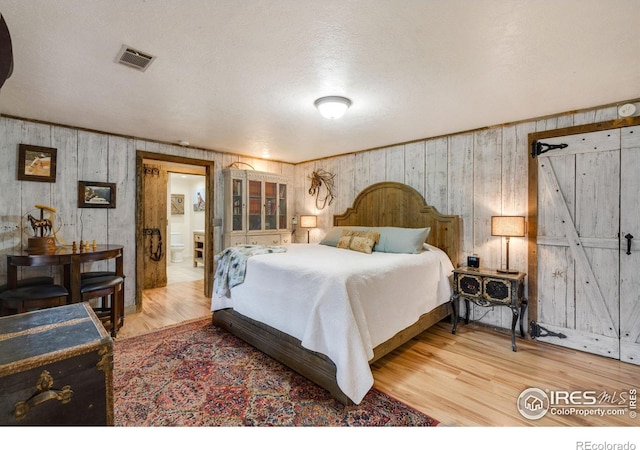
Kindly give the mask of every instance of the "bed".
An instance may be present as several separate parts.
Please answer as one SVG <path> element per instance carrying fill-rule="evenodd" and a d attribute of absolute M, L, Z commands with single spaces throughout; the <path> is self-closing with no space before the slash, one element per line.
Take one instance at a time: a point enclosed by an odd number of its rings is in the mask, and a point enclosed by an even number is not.
<path fill-rule="evenodd" d="M 369 365 L 451 314 L 450 270 L 457 265 L 460 239 L 460 221 L 458 216 L 442 215 L 426 203 L 419 193 L 407 185 L 393 182 L 382 182 L 368 187 L 357 196 L 351 208 L 333 218 L 334 231 L 356 227 L 393 227 L 415 229 L 430 228 L 423 250 L 410 255 L 378 252 L 368 254 L 323 244 L 291 244 L 286 252 L 253 256 L 247 260 L 245 281 L 231 289 L 227 297 L 214 294 L 212 301 L 213 323 L 259 349 L 329 391 L 333 397 L 345 404 L 359 403 L 374 382 Z"/>

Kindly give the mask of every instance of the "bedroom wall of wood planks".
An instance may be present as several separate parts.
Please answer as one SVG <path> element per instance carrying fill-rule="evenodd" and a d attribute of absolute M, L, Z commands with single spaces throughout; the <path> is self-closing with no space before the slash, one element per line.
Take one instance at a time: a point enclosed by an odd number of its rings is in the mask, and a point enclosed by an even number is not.
<path fill-rule="evenodd" d="M 528 215 L 528 160 L 531 156 L 528 146 L 528 133 L 613 120 L 617 118 L 617 107 L 610 106 L 533 120 L 358 152 L 296 164 L 295 171 L 296 210 L 298 214 L 318 214 L 318 229 L 311 231 L 311 242 L 318 242 L 332 223 L 332 216 L 346 210 L 361 190 L 374 183 L 384 181 L 396 181 L 410 185 L 422 194 L 428 204 L 434 206 L 440 213 L 459 215 L 462 219 L 462 237 L 460 261 L 466 261 L 467 256 L 477 254 L 483 267 L 498 268 L 505 263 L 505 244 L 502 238 L 491 236 L 491 215 Z M 320 169 L 335 174 L 335 201 L 320 211 L 315 207 L 315 198 L 308 195 L 310 173 Z M 512 314 L 508 308 L 484 308 L 472 305 L 471 318 L 493 327 L 510 329 Z M 510 245 L 510 268 L 527 272 L 527 238 L 512 238 Z"/>
<path fill-rule="evenodd" d="M 141 151 L 215 162 L 214 224 L 222 222 L 224 197 L 222 169 L 235 162 L 248 163 L 257 170 L 282 174 L 291 177 L 295 207 L 290 216 L 312 213 L 319 215 L 318 229 L 311 230 L 311 242 L 318 242 L 331 223 L 333 214 L 341 213 L 349 206 L 360 191 L 371 184 L 382 181 L 398 181 L 414 187 L 441 213 L 461 215 L 463 223 L 462 260 L 469 254 L 478 253 L 484 266 L 495 267 L 500 263 L 504 242 L 490 235 L 490 216 L 497 214 L 525 214 L 527 206 L 527 133 L 611 120 L 617 117 L 616 106 L 611 106 L 524 122 L 352 153 L 295 165 L 206 149 L 196 148 L 5 116 L 0 117 L 0 154 L 4 155 L 0 169 L 0 189 L 4 199 L 0 204 L 0 255 L 4 255 L 24 244 L 19 221 L 36 203 L 50 205 L 57 209 L 64 224 L 60 232 L 62 238 L 70 243 L 86 233 L 99 242 L 124 244 L 126 248 L 135 249 L 136 184 L 135 175 L 136 152 Z M 58 148 L 57 178 L 55 183 L 17 181 L 17 148 L 20 143 Z M 77 186 L 79 180 L 117 183 L 118 204 L 116 209 L 77 209 Z M 335 174 L 335 201 L 322 210 L 316 210 L 314 198 L 309 195 L 309 174 L 319 168 Z M 127 307 L 135 306 L 135 255 L 133 250 L 125 253 L 125 274 L 127 278 L 125 301 Z M 481 322 L 503 328 L 510 326 L 510 311 L 505 308 L 473 311 L 472 318 L 485 314 Z M 511 242 L 511 267 L 526 271 L 526 241 L 515 237 Z M 214 227 L 214 251 L 222 248 L 222 226 Z M 0 284 L 6 282 L 6 258 L 0 259 Z"/>

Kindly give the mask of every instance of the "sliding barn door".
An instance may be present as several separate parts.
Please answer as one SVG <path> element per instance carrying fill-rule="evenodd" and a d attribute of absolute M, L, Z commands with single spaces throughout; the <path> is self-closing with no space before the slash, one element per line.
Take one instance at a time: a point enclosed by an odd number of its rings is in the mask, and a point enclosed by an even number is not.
<path fill-rule="evenodd" d="M 167 225 L 167 196 L 168 172 L 160 165 L 144 163 L 143 189 L 144 194 L 143 227 L 144 248 L 143 252 L 144 276 L 142 285 L 143 289 L 148 289 L 167 286 L 166 262 L 166 253 L 168 246 L 168 239 L 166 235 Z"/>
<path fill-rule="evenodd" d="M 640 365 L 640 169 L 640 126 L 624 128 L 621 131 L 621 181 L 622 185 L 620 207 L 621 222 L 620 231 L 621 240 L 620 259 L 620 340 L 620 360 Z"/>
<path fill-rule="evenodd" d="M 640 184 L 638 180 L 638 169 L 640 165 L 640 126 L 546 139 L 539 142 L 538 169 L 538 322 L 540 335 L 538 339 L 571 348 L 640 364 L 640 282 L 638 272 L 640 261 L 640 246 L 631 237 L 640 235 Z"/>

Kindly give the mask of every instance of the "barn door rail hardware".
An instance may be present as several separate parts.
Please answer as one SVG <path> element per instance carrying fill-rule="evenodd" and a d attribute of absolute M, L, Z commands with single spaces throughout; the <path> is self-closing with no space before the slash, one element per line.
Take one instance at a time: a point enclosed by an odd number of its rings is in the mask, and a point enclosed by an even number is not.
<path fill-rule="evenodd" d="M 543 327 L 536 322 L 531 320 L 530 325 L 530 335 L 532 339 L 536 339 L 538 337 L 557 337 L 561 339 L 567 338 L 567 336 L 561 333 L 553 332 L 544 327 Z"/>
<path fill-rule="evenodd" d="M 532 158 L 534 158 L 539 155 L 551 150 L 568 148 L 568 144 L 547 144 L 543 142 L 537 141 L 532 142 L 532 150 L 531 154 Z"/>

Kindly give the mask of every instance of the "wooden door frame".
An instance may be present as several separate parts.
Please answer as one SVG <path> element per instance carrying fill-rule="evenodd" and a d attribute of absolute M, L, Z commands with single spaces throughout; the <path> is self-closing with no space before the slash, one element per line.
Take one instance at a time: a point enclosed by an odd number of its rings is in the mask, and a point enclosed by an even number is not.
<path fill-rule="evenodd" d="M 528 199 L 527 228 L 528 232 L 527 241 L 528 252 L 527 256 L 528 264 L 528 280 L 527 284 L 528 292 L 528 319 L 537 321 L 537 244 L 538 194 L 538 172 L 537 159 L 531 156 L 532 150 L 535 143 L 540 140 L 564 136 L 601 131 L 640 125 L 640 117 L 628 117 L 630 118 L 617 119 L 609 121 L 575 126 L 531 133 L 528 136 L 528 144 L 527 148 L 528 156 Z"/>
<path fill-rule="evenodd" d="M 205 243 L 214 243 L 214 228 L 213 224 L 215 175 L 214 170 L 214 161 L 202 160 L 174 155 L 163 154 L 137 150 L 136 155 L 136 216 L 135 220 L 136 226 L 136 263 L 135 267 L 136 275 L 135 291 L 136 311 L 140 311 L 142 307 L 142 285 L 141 281 L 144 276 L 144 237 L 143 232 L 144 226 L 143 217 L 144 191 L 143 193 L 144 160 L 153 160 L 165 163 L 173 163 L 204 167 L 205 171 L 205 213 Z M 213 262 L 214 254 L 213 245 L 207 245 L 205 249 L 205 261 L 204 276 L 205 296 L 211 297 L 213 289 Z"/>

